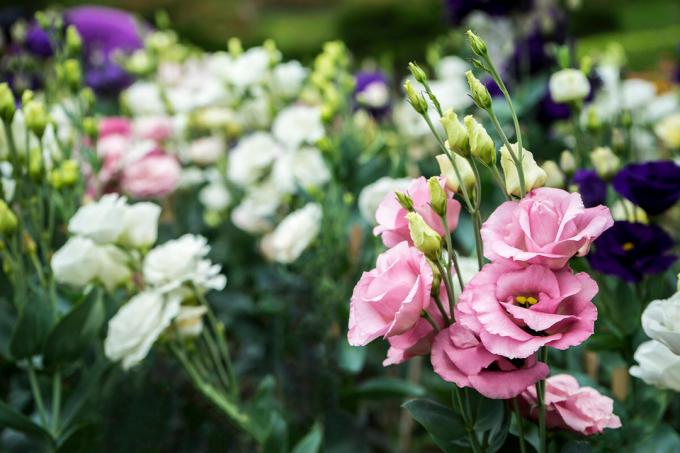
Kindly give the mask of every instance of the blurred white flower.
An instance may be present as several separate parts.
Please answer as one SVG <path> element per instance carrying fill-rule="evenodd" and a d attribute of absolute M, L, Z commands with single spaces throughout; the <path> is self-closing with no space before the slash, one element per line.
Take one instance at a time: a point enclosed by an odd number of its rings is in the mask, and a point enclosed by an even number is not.
<path fill-rule="evenodd" d="M 270 134 L 262 132 L 256 132 L 241 139 L 237 145 L 230 151 L 227 172 L 228 179 L 238 185 L 244 187 L 253 183 L 263 176 L 268 167 L 272 164 L 275 158 L 282 153 L 281 147 L 273 138 Z"/>
<path fill-rule="evenodd" d="M 288 149 L 295 149 L 304 144 L 313 144 L 324 136 L 325 132 L 319 108 L 302 105 L 292 105 L 282 110 L 275 119 L 272 128 L 272 132 L 276 139 L 285 145 Z"/>
<path fill-rule="evenodd" d="M 552 74 L 549 81 L 549 89 L 552 100 L 557 103 L 567 103 L 581 100 L 587 97 L 591 89 L 590 84 L 586 76 L 581 70 L 568 68 L 559 71 Z"/>
<path fill-rule="evenodd" d="M 227 208 L 231 201 L 231 195 L 226 186 L 219 182 L 212 182 L 202 188 L 199 194 L 199 200 L 208 210 L 215 211 L 221 211 Z"/>
<path fill-rule="evenodd" d="M 647 336 L 663 344 L 667 347 L 675 354 L 680 355 L 680 291 L 669 298 L 662 300 L 651 301 L 642 314 L 642 326 Z"/>
<path fill-rule="evenodd" d="M 393 194 L 398 191 L 400 192 L 406 190 L 410 183 L 410 179 L 406 178 L 401 178 L 397 179 L 385 176 L 379 179 L 363 188 L 358 197 L 358 204 L 359 210 L 363 218 L 372 225 L 376 225 L 375 214 L 379 205 L 388 194 Z"/>
<path fill-rule="evenodd" d="M 98 258 L 98 262 L 96 266 L 97 274 L 97 280 L 109 291 L 126 282 L 131 278 L 132 272 L 129 266 L 129 257 L 121 250 L 113 245 L 96 246 L 98 247 L 93 253 Z"/>
<path fill-rule="evenodd" d="M 670 148 L 680 148 L 680 113 L 676 113 L 666 117 L 657 124 L 654 130 L 657 135 L 665 145 Z"/>
<path fill-rule="evenodd" d="M 99 250 L 96 243 L 89 238 L 76 236 L 71 238 L 58 250 L 52 255 L 51 264 L 52 271 L 57 282 L 78 287 L 83 287 L 93 282 L 99 273 L 100 257 Z"/>
<path fill-rule="evenodd" d="M 125 227 L 124 219 L 126 211 L 128 208 L 125 197 L 121 197 L 117 194 L 108 194 L 103 196 L 100 200 L 80 207 L 69 222 L 68 229 L 71 233 L 88 237 L 93 240 L 100 243 L 115 243 L 122 233 Z"/>
<path fill-rule="evenodd" d="M 435 68 L 435 73 L 438 79 L 447 80 L 455 79 L 464 80 L 465 78 L 465 74 L 470 68 L 469 64 L 463 59 L 457 56 L 446 56 L 440 59 Z"/>
<path fill-rule="evenodd" d="M 156 242 L 158 230 L 158 223 L 161 211 L 160 206 L 154 203 L 148 202 L 138 202 L 127 207 L 122 220 L 124 227 L 121 235 L 118 241 L 124 246 L 135 248 L 142 248 L 150 246 Z"/>
<path fill-rule="evenodd" d="M 187 167 L 182 169 L 182 173 L 178 185 L 179 188 L 190 188 L 198 185 L 205 181 L 205 178 L 202 170 L 196 167 Z"/>
<path fill-rule="evenodd" d="M 268 231 L 273 227 L 272 218 L 278 207 L 280 206 L 282 193 L 273 183 L 268 182 L 250 190 L 240 204 L 232 210 L 231 219 L 235 226 L 242 230 L 252 234 L 259 234 Z"/>
<path fill-rule="evenodd" d="M 200 335 L 203 329 L 203 317 L 207 312 L 207 308 L 204 306 L 182 306 L 179 313 L 175 319 L 174 324 L 181 337 L 196 337 Z"/>
<path fill-rule="evenodd" d="M 274 69 L 272 75 L 272 88 L 275 93 L 285 98 L 291 98 L 297 96 L 301 89 L 308 73 L 308 69 L 303 66 L 299 61 L 294 60 L 277 65 Z"/>
<path fill-rule="evenodd" d="M 654 340 L 641 343 L 633 356 L 638 365 L 632 366 L 629 371 L 632 376 L 642 379 L 646 383 L 657 387 L 661 389 L 670 389 L 676 391 L 680 391 L 680 357 L 672 352 L 664 345 Z"/>
<path fill-rule="evenodd" d="M 199 138 L 191 142 L 186 149 L 186 159 L 191 162 L 200 165 L 208 165 L 213 164 L 226 154 L 226 147 L 225 140 L 219 136 L 209 136 L 205 137 Z"/>
<path fill-rule="evenodd" d="M 163 295 L 154 291 L 145 291 L 135 296 L 118 311 L 109 322 L 107 335 L 104 345 L 105 354 L 111 361 L 121 361 L 123 368 L 127 370 L 141 362 L 147 355 L 154 343 L 180 311 L 180 298 L 175 295 Z"/>
<path fill-rule="evenodd" d="M 330 179 L 330 172 L 319 150 L 313 147 L 304 147 L 296 151 L 286 153 L 276 161 L 273 168 L 271 180 L 277 188 L 279 190 L 285 193 L 290 193 L 294 192 L 297 186 L 307 190 L 320 187 L 327 183 Z"/>
<path fill-rule="evenodd" d="M 641 111 L 655 99 L 656 95 L 656 88 L 653 83 L 642 79 L 631 78 L 623 81 L 621 85 L 621 89 L 622 107 L 632 111 Z"/>
<path fill-rule="evenodd" d="M 378 109 L 387 106 L 390 100 L 390 95 L 389 88 L 383 81 L 375 81 L 370 83 L 360 92 L 356 96 L 357 101 L 363 106 Z"/>
<path fill-rule="evenodd" d="M 316 203 L 309 203 L 302 208 L 291 213 L 278 225 L 274 231 L 263 237 L 261 247 L 263 254 L 270 260 L 285 264 L 291 263 L 295 261 L 317 236 L 320 230 L 322 217 L 322 210 L 320 205 Z"/>
<path fill-rule="evenodd" d="M 446 80 L 434 80 L 429 83 L 432 91 L 440 103 L 443 109 L 452 109 L 455 111 L 460 111 L 469 107 L 473 104 L 473 100 L 468 94 L 469 90 L 464 78 L 459 78 Z M 428 97 L 428 103 L 430 103 L 430 110 L 435 110 Z M 435 124 L 440 122 L 435 120 Z"/>
<path fill-rule="evenodd" d="M 242 90 L 259 83 L 263 82 L 268 72 L 270 64 L 270 55 L 268 51 L 261 47 L 253 47 L 246 51 L 234 60 L 232 64 L 225 68 L 226 72 L 227 80 L 237 88 Z"/>
<path fill-rule="evenodd" d="M 165 113 L 165 107 L 161 95 L 159 87 L 155 83 L 143 81 L 138 81 L 126 89 L 123 95 L 127 106 L 134 116 L 153 115 L 161 115 Z"/>

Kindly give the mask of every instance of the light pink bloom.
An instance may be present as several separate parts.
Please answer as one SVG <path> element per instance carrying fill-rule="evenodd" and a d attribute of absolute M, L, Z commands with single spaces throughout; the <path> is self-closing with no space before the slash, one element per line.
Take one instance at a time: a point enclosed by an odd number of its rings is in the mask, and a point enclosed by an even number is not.
<path fill-rule="evenodd" d="M 514 363 L 504 357 L 489 352 L 479 340 L 473 332 L 459 323 L 455 323 L 437 335 L 432 346 L 431 360 L 434 371 L 447 381 L 453 382 L 460 387 L 472 387 L 484 396 L 494 399 L 507 399 L 517 396 L 529 386 L 546 377 L 550 371 L 547 365 L 537 361 L 534 354 L 518 363 Z"/>
<path fill-rule="evenodd" d="M 594 280 L 585 273 L 574 274 L 568 267 L 560 270 L 555 270 L 539 265 L 522 266 L 506 262 L 489 263 L 467 284 L 456 306 L 455 319 L 473 331 L 490 352 L 510 358 L 528 358 L 544 345 L 563 350 L 581 343 L 593 334 L 597 310 L 592 300 L 599 290 Z"/>
<path fill-rule="evenodd" d="M 420 319 L 421 312 L 427 309 L 430 304 L 433 273 L 424 255 L 414 247 L 410 247 L 405 241 L 378 256 L 376 269 L 364 273 L 354 289 L 351 299 L 348 338 L 350 345 L 363 346 L 379 337 L 390 337 L 403 334 L 413 328 Z"/>
<path fill-rule="evenodd" d="M 98 174 L 98 178 L 103 184 L 107 184 L 114 179 L 122 168 L 124 157 L 132 145 L 130 138 L 124 135 L 118 134 L 111 134 L 100 138 L 97 144 L 97 152 L 100 157 L 102 162 L 102 166 Z"/>
<path fill-rule="evenodd" d="M 394 193 L 389 193 L 383 199 L 376 212 L 376 220 L 378 224 L 372 232 L 376 235 L 381 235 L 383 242 L 387 247 L 391 247 L 402 241 L 407 241 L 410 245 L 412 243 L 406 218 L 407 211 L 399 204 Z M 411 197 L 415 211 L 420 214 L 429 226 L 443 236 L 445 232 L 443 222 L 430 206 L 430 194 L 427 181 L 423 176 L 413 180 L 405 193 Z M 446 190 L 449 200 L 447 204 L 447 221 L 450 232 L 454 231 L 457 225 L 461 207 L 460 203 L 453 199 L 453 193 Z M 440 185 L 445 188 L 445 179 L 440 177 Z"/>
<path fill-rule="evenodd" d="M 583 256 L 587 253 L 592 242 L 604 231 L 614 224 L 609 208 L 600 205 L 592 208 L 584 208 L 580 194 L 552 188 L 540 188 L 534 190 L 520 201 L 508 201 L 499 206 L 483 225 L 481 230 L 484 246 L 484 254 L 490 261 L 507 260 L 530 264 L 541 264 L 557 269 L 564 267 L 570 258 L 576 255 Z"/>
<path fill-rule="evenodd" d="M 558 428 L 570 430 L 586 435 L 600 434 L 606 428 L 618 428 L 622 426 L 619 417 L 613 414 L 613 400 L 601 394 L 592 387 L 580 387 L 577 381 L 573 376 L 563 374 L 552 376 L 546 380 L 546 392 L 545 396 L 546 410 L 546 426 L 553 429 Z M 533 419 L 537 419 L 539 411 L 535 386 L 527 386 L 520 399 L 523 413 Z"/>
<path fill-rule="evenodd" d="M 181 166 L 175 158 L 160 151 L 155 151 L 145 155 L 141 159 L 128 163 L 123 170 L 121 181 L 121 187 L 123 192 L 137 198 L 155 198 L 164 196 L 174 191 L 179 181 L 181 174 Z"/>
<path fill-rule="evenodd" d="M 132 125 L 129 119 L 122 117 L 107 117 L 100 120 L 98 127 L 99 137 L 100 140 L 105 137 L 112 135 L 130 136 L 132 132 Z"/>
<path fill-rule="evenodd" d="M 173 133 L 173 122 L 171 118 L 160 116 L 151 116 L 149 117 L 142 117 L 135 119 L 134 128 L 136 135 L 141 138 L 144 139 L 152 140 L 158 143 L 162 142 L 170 138 Z"/>

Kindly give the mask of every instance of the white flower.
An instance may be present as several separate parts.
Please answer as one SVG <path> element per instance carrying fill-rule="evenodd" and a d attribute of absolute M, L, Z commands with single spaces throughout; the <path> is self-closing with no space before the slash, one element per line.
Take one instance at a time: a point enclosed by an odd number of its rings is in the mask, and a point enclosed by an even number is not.
<path fill-rule="evenodd" d="M 363 90 L 356 94 L 356 98 L 359 103 L 364 106 L 370 108 L 376 108 L 376 109 L 385 107 L 389 103 L 390 97 L 389 88 L 384 82 L 377 80 L 365 86 Z"/>
<path fill-rule="evenodd" d="M 11 164 L 8 162 L 0 162 L 0 184 L 2 184 L 2 188 L 5 196 L 5 201 L 11 201 L 13 198 L 16 186 L 16 182 L 12 178 L 13 169 Z"/>
<path fill-rule="evenodd" d="M 282 151 L 281 147 L 278 145 L 271 135 L 263 132 L 256 132 L 241 139 L 237 145 L 230 151 L 227 172 L 227 176 L 231 181 L 240 186 L 245 187 L 255 182 L 264 175 L 265 171 Z"/>
<path fill-rule="evenodd" d="M 239 112 L 240 120 L 247 128 L 264 128 L 270 124 L 271 120 L 271 107 L 268 97 L 263 93 L 259 93 L 257 95 L 244 101 Z"/>
<path fill-rule="evenodd" d="M 226 152 L 226 147 L 224 139 L 219 136 L 207 136 L 192 141 L 186 149 L 186 158 L 191 162 L 200 165 L 209 165 L 218 161 Z"/>
<path fill-rule="evenodd" d="M 571 69 L 567 68 L 552 74 L 549 83 L 549 89 L 552 100 L 557 103 L 567 103 L 584 99 L 590 93 L 590 84 L 587 78 L 583 72 L 577 69 Z"/>
<path fill-rule="evenodd" d="M 127 206 L 122 221 L 124 227 L 118 242 L 125 246 L 135 248 L 142 248 L 150 246 L 157 241 L 158 224 L 161 208 L 157 204 L 149 202 L 140 202 Z"/>
<path fill-rule="evenodd" d="M 664 300 L 654 300 L 647 306 L 642 315 L 642 326 L 647 336 L 665 345 L 674 353 L 680 355 L 680 291 L 669 298 Z"/>
<path fill-rule="evenodd" d="M 182 306 L 179 313 L 175 319 L 174 325 L 175 325 L 181 337 L 196 337 L 200 335 L 203 329 L 203 317 L 207 312 L 207 307 L 203 306 Z"/>
<path fill-rule="evenodd" d="M 205 178 L 202 170 L 196 167 L 186 167 L 188 168 L 183 168 L 178 186 L 180 188 L 190 188 L 198 185 L 204 182 Z"/>
<path fill-rule="evenodd" d="M 652 102 L 656 96 L 656 89 L 655 84 L 646 80 L 633 78 L 624 80 L 621 85 L 621 89 L 622 107 L 629 110 L 634 111 L 642 110 Z"/>
<path fill-rule="evenodd" d="M 242 230 L 252 234 L 264 233 L 272 228 L 272 217 L 281 203 L 282 192 L 271 182 L 269 182 L 250 190 L 239 206 L 232 210 L 231 219 L 235 226 Z"/>
<path fill-rule="evenodd" d="M 435 80 L 430 82 L 431 89 L 439 101 L 443 109 L 452 109 L 455 111 L 460 111 L 465 109 L 473 104 L 473 100 L 468 94 L 468 88 L 464 79 L 460 78 L 446 80 Z M 426 98 L 431 107 L 428 110 L 436 111 L 429 98 Z M 435 119 L 434 124 L 440 123 Z"/>
<path fill-rule="evenodd" d="M 309 203 L 304 207 L 290 214 L 279 224 L 273 232 L 265 236 L 262 240 L 261 247 L 264 254 L 270 260 L 286 264 L 291 263 L 296 260 L 309 245 L 317 236 L 320 230 L 322 215 L 322 210 L 320 205 L 316 203 Z"/>
<path fill-rule="evenodd" d="M 680 101 L 677 94 L 674 92 L 670 92 L 656 97 L 652 102 L 645 106 L 642 120 L 648 123 L 653 123 L 678 111 L 680 107 Z"/>
<path fill-rule="evenodd" d="M 153 115 L 161 115 L 165 113 L 165 109 L 159 88 L 155 83 L 143 81 L 137 81 L 124 92 L 125 101 L 128 107 L 134 116 Z"/>
<path fill-rule="evenodd" d="M 622 220 L 630 222 L 649 223 L 648 217 L 645 211 L 628 200 L 622 199 L 614 203 L 610 210 L 614 220 Z"/>
<path fill-rule="evenodd" d="M 565 186 L 565 177 L 562 171 L 559 167 L 556 162 L 551 160 L 547 160 L 540 166 L 546 172 L 547 178 L 545 184 L 547 187 L 562 188 Z"/>
<path fill-rule="evenodd" d="M 76 236 L 71 238 L 58 250 L 53 255 L 51 261 L 51 267 L 57 282 L 78 287 L 83 287 L 93 282 L 99 273 L 100 257 L 99 250 L 95 242 L 88 238 Z"/>
<path fill-rule="evenodd" d="M 199 195 L 199 200 L 208 210 L 217 211 L 221 211 L 227 208 L 231 201 L 231 195 L 225 185 L 219 182 L 212 182 L 200 190 Z"/>
<path fill-rule="evenodd" d="M 638 365 L 631 367 L 629 371 L 632 376 L 642 379 L 646 383 L 657 387 L 661 389 L 668 389 L 680 391 L 680 356 L 673 353 L 665 346 L 661 343 L 652 340 L 642 343 L 635 352 L 634 357 Z"/>
<path fill-rule="evenodd" d="M 152 291 L 145 291 L 135 296 L 117 312 L 109 322 L 107 335 L 104 346 L 106 356 L 113 361 L 122 361 L 122 367 L 126 370 L 141 362 L 147 355 L 152 346 L 159 336 L 170 324 L 172 320 L 180 311 L 180 298 L 174 295 L 165 295 Z"/>
<path fill-rule="evenodd" d="M 410 181 L 408 178 L 402 178 L 396 179 L 389 177 L 383 177 L 363 188 L 358 198 L 358 204 L 359 210 L 363 218 L 372 225 L 376 225 L 375 214 L 379 205 L 387 195 L 406 190 L 408 188 Z"/>
<path fill-rule="evenodd" d="M 680 113 L 676 113 L 665 118 L 657 124 L 654 130 L 656 134 L 667 147 L 672 148 L 680 148 Z"/>
<path fill-rule="evenodd" d="M 272 76 L 272 88 L 275 93 L 285 98 L 291 98 L 296 96 L 300 91 L 309 71 L 299 61 L 293 60 L 286 63 L 281 63 L 274 68 Z"/>
<path fill-rule="evenodd" d="M 313 188 L 318 188 L 322 186 L 330 180 L 330 172 L 320 152 L 317 148 L 309 147 L 304 147 L 296 151 L 287 153 L 276 161 L 272 174 L 272 181 L 277 188 L 285 193 L 290 193 L 294 192 L 296 185 L 306 190 Z"/>
<path fill-rule="evenodd" d="M 547 175 L 545 171 L 537 165 L 531 152 L 525 149 L 523 149 L 522 167 L 524 175 L 526 193 L 535 188 L 542 187 L 547 179 Z M 504 144 L 500 149 L 501 159 L 501 164 L 505 178 L 506 191 L 509 194 L 520 196 L 520 188 L 519 177 L 516 166 L 507 148 Z M 514 154 L 519 158 L 517 144 L 512 144 Z"/>
<path fill-rule="evenodd" d="M 270 56 L 268 51 L 261 47 L 254 47 L 249 49 L 238 57 L 233 62 L 226 70 L 227 80 L 237 88 L 243 90 L 253 85 L 261 83 L 265 78 L 268 72 L 270 64 Z"/>
<path fill-rule="evenodd" d="M 460 272 L 464 285 L 467 285 L 472 278 L 478 274 L 479 270 L 479 265 L 476 256 L 465 257 L 458 255 L 457 259 L 459 264 Z M 461 293 L 459 284 L 457 276 L 454 275 L 452 278 L 453 279 L 454 293 L 457 297 Z"/>
<path fill-rule="evenodd" d="M 399 131 L 409 138 L 418 139 L 431 136 L 430 130 L 425 120 L 413 108 L 405 99 L 395 106 L 393 117 Z M 428 112 L 432 121 L 436 128 L 443 129 L 439 123 L 437 114 L 430 111 L 434 109 L 429 109 Z"/>
<path fill-rule="evenodd" d="M 324 136 L 325 131 L 321 118 L 320 108 L 301 105 L 294 105 L 286 108 L 279 113 L 275 119 L 272 128 L 273 135 L 282 143 L 290 149 L 295 149 L 304 143 L 313 144 Z"/>
<path fill-rule="evenodd" d="M 71 233 L 88 237 L 93 240 L 99 243 L 115 243 L 125 228 L 124 218 L 127 210 L 126 199 L 116 194 L 106 194 L 98 201 L 82 206 L 78 210 L 69 222 L 68 229 Z"/>
<path fill-rule="evenodd" d="M 620 166 L 620 159 L 612 151 L 610 147 L 596 147 L 590 154 L 590 158 L 594 168 L 600 177 L 606 180 L 608 180 L 616 174 Z"/>
<path fill-rule="evenodd" d="M 213 264 L 207 257 L 210 249 L 205 238 L 197 235 L 186 234 L 177 239 L 168 241 L 152 249 L 144 259 L 143 270 L 145 281 L 152 286 L 162 291 L 171 291 L 187 283 L 193 284 L 197 289 L 202 290 L 212 289 L 219 290 L 223 289 L 226 283 L 226 277 L 221 274 L 221 266 Z"/>
<path fill-rule="evenodd" d="M 455 79 L 460 79 L 461 81 L 465 79 L 465 74 L 470 68 L 469 64 L 463 59 L 457 56 L 445 56 L 439 60 L 435 68 L 435 73 L 438 79 L 448 80 Z"/>
<path fill-rule="evenodd" d="M 98 258 L 96 279 L 109 291 L 111 291 L 121 284 L 129 280 L 132 274 L 129 265 L 129 258 L 124 252 L 115 246 L 111 245 L 96 246 L 97 250 L 94 251 L 94 255 Z"/>
<path fill-rule="evenodd" d="M 229 126 L 238 124 L 238 119 L 235 112 L 230 108 L 213 106 L 202 109 L 195 113 L 195 119 L 196 125 L 202 128 L 209 129 L 225 128 Z"/>

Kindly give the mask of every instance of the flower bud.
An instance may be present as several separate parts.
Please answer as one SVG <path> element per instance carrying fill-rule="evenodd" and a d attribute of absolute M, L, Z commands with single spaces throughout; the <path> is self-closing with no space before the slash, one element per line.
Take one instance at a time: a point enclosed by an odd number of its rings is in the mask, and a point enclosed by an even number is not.
<path fill-rule="evenodd" d="M 18 224 L 18 221 L 16 216 L 9 207 L 4 200 L 0 200 L 0 234 L 5 235 L 9 235 L 15 232 Z"/>
<path fill-rule="evenodd" d="M 437 214 L 441 216 L 445 216 L 447 209 L 447 196 L 446 192 L 442 186 L 438 177 L 432 177 L 428 179 L 428 186 L 430 194 L 430 205 Z"/>
<path fill-rule="evenodd" d="M 490 94 L 488 90 L 474 75 L 471 71 L 467 71 L 466 75 L 472 98 L 475 104 L 480 108 L 487 110 L 492 106 Z"/>
<path fill-rule="evenodd" d="M 410 80 L 405 80 L 404 87 L 408 101 L 412 106 L 418 113 L 423 114 L 427 112 L 428 108 L 427 102 L 425 100 L 421 95 L 417 94 L 415 90 L 412 85 Z"/>
<path fill-rule="evenodd" d="M 95 100 L 95 95 L 93 89 L 86 87 L 80 90 L 79 96 L 84 106 L 85 110 L 90 110 L 94 106 Z"/>
<path fill-rule="evenodd" d="M 595 132 L 599 130 L 602 125 L 602 121 L 596 108 L 592 107 L 589 107 L 586 112 L 586 125 L 587 129 L 591 132 Z"/>
<path fill-rule="evenodd" d="M 233 37 L 228 40 L 228 50 L 230 54 L 233 58 L 236 58 L 243 54 L 243 49 L 242 44 L 240 39 L 236 37 Z"/>
<path fill-rule="evenodd" d="M 535 161 L 532 153 L 525 149 L 523 151 L 522 166 L 524 177 L 525 188 L 527 193 L 535 188 L 542 187 L 547 179 L 547 174 Z M 500 149 L 501 157 L 501 164 L 505 177 L 506 192 L 510 195 L 521 196 L 520 183 L 517 168 L 509 150 L 504 144 Z M 516 157 L 519 158 L 517 144 L 512 144 L 513 151 Z"/>
<path fill-rule="evenodd" d="M 449 108 L 440 119 L 440 121 L 446 132 L 449 145 L 453 151 L 465 157 L 470 154 L 470 149 L 467 129 L 458 119 L 456 113 Z"/>
<path fill-rule="evenodd" d="M 552 100 L 557 103 L 568 103 L 582 100 L 590 93 L 590 84 L 584 73 L 576 69 L 563 69 L 551 75 L 549 82 L 549 89 Z"/>
<path fill-rule="evenodd" d="M 626 109 L 621 112 L 621 125 L 626 129 L 628 129 L 632 127 L 633 123 L 632 115 L 630 110 Z"/>
<path fill-rule="evenodd" d="M 409 231 L 415 247 L 422 252 L 429 258 L 433 260 L 437 260 L 441 252 L 442 246 L 442 239 L 437 232 L 430 227 L 425 221 L 420 214 L 414 212 L 410 212 L 406 215 L 409 225 Z"/>
<path fill-rule="evenodd" d="M 41 151 L 39 147 L 35 147 L 30 150 L 29 154 L 28 171 L 29 177 L 38 182 L 41 178 L 43 169 L 43 157 Z"/>
<path fill-rule="evenodd" d="M 67 49 L 70 55 L 75 56 L 79 55 L 81 51 L 82 47 L 82 39 L 78 31 L 75 26 L 69 25 L 66 30 L 66 35 L 65 40 Z"/>
<path fill-rule="evenodd" d="M 475 54 L 481 57 L 485 56 L 487 53 L 487 47 L 484 41 L 477 35 L 470 30 L 469 29 L 466 33 L 471 48 Z"/>
<path fill-rule="evenodd" d="M 611 179 L 617 172 L 620 166 L 620 160 L 612 151 L 609 147 L 599 147 L 590 152 L 590 156 L 592 164 L 599 176 L 605 180 Z"/>
<path fill-rule="evenodd" d="M 4 83 L 0 83 L 0 117 L 4 122 L 11 123 L 14 116 L 16 110 L 15 99 L 11 89 L 7 83 L 3 82 Z"/>
<path fill-rule="evenodd" d="M 28 89 L 23 91 L 21 99 L 21 104 L 25 106 L 27 104 L 33 100 L 34 96 L 34 92 L 31 90 L 29 90 Z"/>
<path fill-rule="evenodd" d="M 70 159 L 62 162 L 60 166 L 60 171 L 61 181 L 62 185 L 67 187 L 75 185 L 79 179 L 80 175 L 80 168 L 78 163 L 76 160 Z"/>
<path fill-rule="evenodd" d="M 81 85 L 82 79 L 81 67 L 79 61 L 75 59 L 66 59 L 61 67 L 62 75 L 63 80 L 72 91 L 77 91 Z"/>
<path fill-rule="evenodd" d="M 89 137 L 98 137 L 98 122 L 95 118 L 91 117 L 85 117 L 82 122 L 84 133 Z"/>
<path fill-rule="evenodd" d="M 480 123 L 478 123 L 472 115 L 468 115 L 464 118 L 464 122 L 467 129 L 471 154 L 486 166 L 493 166 L 496 162 L 496 151 L 494 142 L 485 129 Z"/>
<path fill-rule="evenodd" d="M 640 207 L 625 199 L 621 199 L 614 203 L 611 209 L 611 213 L 614 220 L 620 220 L 635 223 L 649 224 L 649 219 L 647 213 Z"/>
<path fill-rule="evenodd" d="M 560 156 L 560 166 L 563 172 L 569 177 L 573 175 L 576 169 L 576 164 L 575 159 L 572 153 L 568 150 L 563 150 Z"/>
<path fill-rule="evenodd" d="M 420 83 L 423 84 L 427 83 L 427 77 L 423 69 L 416 64 L 417 63 L 409 62 L 408 66 L 415 80 Z"/>
<path fill-rule="evenodd" d="M 34 133 L 41 140 L 49 120 L 44 103 L 34 100 L 32 100 L 24 105 L 25 122 L 28 129 Z"/>
<path fill-rule="evenodd" d="M 544 184 L 548 187 L 559 188 L 563 188 L 565 184 L 565 178 L 557 163 L 551 160 L 546 160 L 541 166 L 547 175 L 547 178 Z"/>
<path fill-rule="evenodd" d="M 439 166 L 441 175 L 446 179 L 446 187 L 453 192 L 458 192 L 460 188 L 460 181 L 457 175 L 459 174 L 467 191 L 472 191 L 476 184 L 475 176 L 471 166 L 467 159 L 457 154 L 453 153 L 451 158 L 455 161 L 458 172 L 457 174 L 449 157 L 444 154 L 437 155 L 436 159 Z"/>
<path fill-rule="evenodd" d="M 410 212 L 415 210 L 414 209 L 413 202 L 411 198 L 406 193 L 400 192 L 395 192 L 395 197 L 396 195 L 397 200 L 403 208 Z"/>

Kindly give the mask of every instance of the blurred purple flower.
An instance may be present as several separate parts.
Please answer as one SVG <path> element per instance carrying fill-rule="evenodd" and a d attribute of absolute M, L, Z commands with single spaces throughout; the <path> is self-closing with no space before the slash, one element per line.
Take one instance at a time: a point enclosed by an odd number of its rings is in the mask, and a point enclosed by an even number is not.
<path fill-rule="evenodd" d="M 474 11 L 482 11 L 492 16 L 502 16 L 517 12 L 525 11 L 531 8 L 533 4 L 533 0 L 445 0 L 445 9 L 447 17 L 453 25 L 460 25 L 467 16 Z"/>
<path fill-rule="evenodd" d="M 592 207 L 606 203 L 607 191 L 607 183 L 599 177 L 596 171 L 587 169 L 580 169 L 582 170 L 577 170 L 573 177 L 572 182 L 578 186 L 578 190 L 581 195 L 585 207 Z"/>
<path fill-rule="evenodd" d="M 52 56 L 53 51 L 47 33 L 35 23 L 31 23 L 27 29 L 25 45 L 26 49 L 32 54 L 42 58 L 46 58 Z"/>
<path fill-rule="evenodd" d="M 649 225 L 620 221 L 616 221 L 613 227 L 605 231 L 594 243 L 594 251 L 588 255 L 588 259 L 593 269 L 605 274 L 616 276 L 627 282 L 635 283 L 640 281 L 645 275 L 654 274 L 666 271 L 678 257 L 668 253 L 673 246 L 673 240 L 666 232 L 656 225 Z"/>
<path fill-rule="evenodd" d="M 390 93 L 388 79 L 386 75 L 380 71 L 363 71 L 356 74 L 356 84 L 354 94 L 354 98 L 355 102 L 360 108 L 364 108 L 377 118 L 384 116 L 389 111 L 390 105 Z"/>
<path fill-rule="evenodd" d="M 613 185 L 616 191 L 622 196 L 639 206 L 650 215 L 659 215 L 674 205 L 680 198 L 680 166 L 672 161 L 653 161 L 639 164 L 630 164 L 623 168 L 613 179 Z"/>

